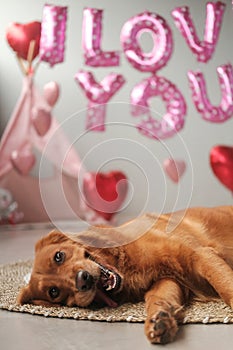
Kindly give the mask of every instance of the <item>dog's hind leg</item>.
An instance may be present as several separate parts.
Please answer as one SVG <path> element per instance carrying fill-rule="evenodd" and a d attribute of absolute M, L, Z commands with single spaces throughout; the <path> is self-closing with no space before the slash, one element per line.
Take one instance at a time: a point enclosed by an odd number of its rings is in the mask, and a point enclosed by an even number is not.
<path fill-rule="evenodd" d="M 151 289 L 146 293 L 145 297 L 147 316 L 145 323 L 145 333 L 148 339 L 152 343 L 159 343 L 164 344 L 173 341 L 175 337 L 178 330 L 178 322 L 182 320 L 182 305 L 184 301 L 183 293 L 180 287 L 174 280 L 168 279 L 162 279 L 155 283 Z"/>
<path fill-rule="evenodd" d="M 203 247 L 205 248 L 200 248 L 193 258 L 193 269 L 199 277 L 204 278 L 215 290 L 225 303 L 229 305 L 233 310 L 233 271 L 232 269 L 223 258 L 219 256 L 217 252 L 213 249 L 208 247 Z"/>

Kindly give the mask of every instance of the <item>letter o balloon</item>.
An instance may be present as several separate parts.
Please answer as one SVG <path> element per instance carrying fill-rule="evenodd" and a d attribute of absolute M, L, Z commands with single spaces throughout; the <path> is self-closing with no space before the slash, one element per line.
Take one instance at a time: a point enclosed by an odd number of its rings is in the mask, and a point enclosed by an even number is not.
<path fill-rule="evenodd" d="M 152 13 L 147 11 L 130 18 L 124 25 L 121 32 L 121 41 L 125 55 L 127 59 L 133 67 L 143 72 L 155 72 L 164 67 L 171 57 L 173 46 L 172 32 L 164 18 L 155 13 Z M 151 52 L 147 53 L 142 51 L 139 41 L 139 36 L 145 32 L 150 32 L 154 42 L 154 46 Z"/>

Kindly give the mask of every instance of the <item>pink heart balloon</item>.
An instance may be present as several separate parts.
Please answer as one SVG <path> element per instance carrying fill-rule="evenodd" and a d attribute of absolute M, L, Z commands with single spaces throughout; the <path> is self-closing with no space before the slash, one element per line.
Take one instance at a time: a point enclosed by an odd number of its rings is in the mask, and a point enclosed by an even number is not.
<path fill-rule="evenodd" d="M 31 170 L 35 164 L 36 163 L 36 159 L 34 155 L 31 151 L 30 149 L 26 148 L 27 149 L 23 149 L 20 151 L 16 151 L 18 150 L 13 151 L 11 157 L 11 161 L 15 169 L 22 175 L 28 175 Z"/>
<path fill-rule="evenodd" d="M 48 111 L 42 108 L 33 108 L 32 113 L 32 122 L 39 136 L 44 136 L 48 131 L 51 125 L 51 113 Z"/>
<path fill-rule="evenodd" d="M 57 101 L 60 93 L 59 85 L 56 82 L 52 81 L 48 83 L 44 86 L 44 96 L 46 100 L 51 107 L 53 107 Z"/>
<path fill-rule="evenodd" d="M 178 183 L 180 179 L 184 173 L 186 169 L 186 165 L 184 161 L 183 160 L 165 159 L 163 163 L 163 167 L 166 173 L 173 182 Z"/>

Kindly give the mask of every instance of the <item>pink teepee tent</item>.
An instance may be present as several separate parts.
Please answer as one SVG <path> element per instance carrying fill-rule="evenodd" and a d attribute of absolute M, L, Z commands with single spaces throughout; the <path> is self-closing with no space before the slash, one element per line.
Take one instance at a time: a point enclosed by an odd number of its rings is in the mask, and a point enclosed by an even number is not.
<path fill-rule="evenodd" d="M 25 76 L 21 95 L 14 111 L 2 137 L 0 144 L 0 187 L 10 191 L 18 205 L 18 209 L 24 214 L 23 221 L 28 222 L 33 222 L 63 219 L 86 219 L 91 222 L 97 216 L 85 203 L 84 199 L 80 190 L 79 182 L 82 181 L 85 170 L 82 166 L 80 159 L 76 151 L 70 144 L 67 138 L 56 120 L 52 115 L 52 109 L 55 102 L 53 98 L 58 92 L 58 87 L 56 83 L 50 83 L 48 94 L 41 94 L 35 86 L 33 79 L 33 75 L 31 74 Z M 42 155 L 46 151 L 45 157 L 47 157 L 53 166 L 54 171 L 52 177 L 46 178 L 34 177 L 30 173 L 36 163 L 35 150 L 39 151 Z"/>

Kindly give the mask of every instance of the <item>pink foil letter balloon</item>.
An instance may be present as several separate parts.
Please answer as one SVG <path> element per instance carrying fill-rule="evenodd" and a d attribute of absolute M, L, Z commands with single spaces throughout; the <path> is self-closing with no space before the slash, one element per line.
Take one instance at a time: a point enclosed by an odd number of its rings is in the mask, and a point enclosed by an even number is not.
<path fill-rule="evenodd" d="M 222 96 L 220 104 L 218 107 L 212 105 L 207 96 L 206 85 L 204 77 L 201 72 L 188 71 L 188 77 L 192 92 L 192 98 L 197 110 L 201 114 L 204 119 L 210 122 L 219 123 L 224 122 L 230 118 L 233 114 L 233 69 L 231 64 L 227 64 L 218 67 L 217 70 Z"/>
<path fill-rule="evenodd" d="M 105 124 L 106 104 L 110 99 L 121 87 L 125 83 L 124 76 L 112 73 L 107 76 L 99 83 L 97 83 L 92 73 L 84 71 L 79 71 L 75 76 L 76 82 L 80 85 L 89 101 L 87 114 L 87 118 L 86 129 L 91 129 L 97 131 L 104 131 L 105 129 L 104 123 Z"/>
<path fill-rule="evenodd" d="M 206 7 L 205 32 L 204 30 L 204 40 L 200 41 L 197 35 L 188 7 L 186 6 L 181 7 L 177 8 L 172 11 L 172 15 L 175 21 L 175 23 L 180 32 L 185 39 L 189 47 L 196 56 L 198 61 L 203 62 L 207 62 L 212 56 L 214 52 L 218 39 L 221 27 L 222 20 L 225 8 L 225 4 L 219 1 L 217 2 L 207 2 Z"/>
<path fill-rule="evenodd" d="M 152 77 L 145 79 L 134 87 L 131 93 L 132 115 L 137 116 L 144 114 L 148 115 L 147 119 L 141 121 L 137 126 L 137 127 L 142 134 L 150 138 L 157 139 L 165 139 L 174 135 L 183 128 L 185 120 L 186 108 L 186 104 L 184 98 L 178 88 L 174 84 L 162 77 L 152 76 Z M 161 121 L 158 121 L 152 117 L 149 108 L 149 99 L 156 96 L 161 96 L 166 106 L 166 114 L 162 117 Z"/>
<path fill-rule="evenodd" d="M 173 44 L 172 37 L 172 33 L 170 28 L 164 19 L 155 13 L 145 12 L 129 19 L 124 25 L 121 32 L 121 40 L 126 57 L 133 67 L 143 72 L 155 72 L 165 66 L 169 59 L 172 53 Z M 154 41 L 154 46 L 151 52 L 147 53 L 143 52 L 138 41 L 139 36 L 145 32 L 150 32 Z"/>
<path fill-rule="evenodd" d="M 85 62 L 86 65 L 96 67 L 102 67 L 119 66 L 119 53 L 114 51 L 104 52 L 101 49 L 102 22 L 102 16 L 103 10 L 96 9 L 90 8 L 85 8 L 83 12 L 83 19 L 82 40 L 82 44 L 84 52 Z"/>
<path fill-rule="evenodd" d="M 56 64 L 64 61 L 65 37 L 66 27 L 67 11 L 67 7 L 56 6 L 45 4 L 43 11 L 43 18 L 41 30 L 40 51 L 40 60 L 47 62 L 52 66 Z"/>

